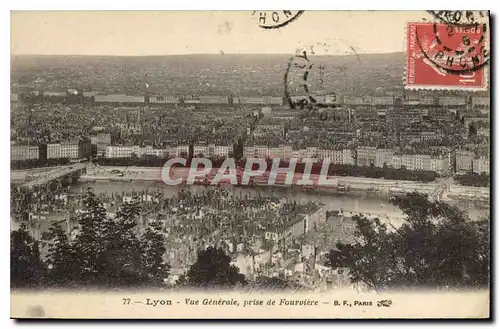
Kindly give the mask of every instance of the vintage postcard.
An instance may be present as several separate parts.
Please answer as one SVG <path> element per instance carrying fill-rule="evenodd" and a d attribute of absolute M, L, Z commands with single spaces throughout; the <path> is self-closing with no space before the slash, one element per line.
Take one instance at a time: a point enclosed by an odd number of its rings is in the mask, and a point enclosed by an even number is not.
<path fill-rule="evenodd" d="M 148 319 L 284 319 L 435 318 L 488 319 L 490 315 L 490 155 L 490 20 L 489 11 L 253 11 L 11 11 L 11 108 L 10 112 L 11 210 L 11 318 Z"/>

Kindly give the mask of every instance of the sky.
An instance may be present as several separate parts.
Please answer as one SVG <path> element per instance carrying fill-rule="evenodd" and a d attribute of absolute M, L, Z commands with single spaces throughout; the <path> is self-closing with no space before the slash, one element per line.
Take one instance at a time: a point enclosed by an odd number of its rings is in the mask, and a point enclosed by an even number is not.
<path fill-rule="evenodd" d="M 259 10 L 253 16 L 251 11 L 13 11 L 11 15 L 11 54 L 66 55 L 108 55 L 129 56 L 162 55 L 238 53 L 287 54 L 294 52 L 298 47 L 318 44 L 328 44 L 330 53 L 347 54 L 349 49 L 354 49 L 358 53 L 387 53 L 404 51 L 405 35 L 405 26 L 408 21 L 420 21 L 430 18 L 428 13 L 421 11 L 306 11 L 294 21 L 278 29 L 267 30 L 259 27 Z M 272 15 L 272 11 L 264 11 L 268 18 Z"/>

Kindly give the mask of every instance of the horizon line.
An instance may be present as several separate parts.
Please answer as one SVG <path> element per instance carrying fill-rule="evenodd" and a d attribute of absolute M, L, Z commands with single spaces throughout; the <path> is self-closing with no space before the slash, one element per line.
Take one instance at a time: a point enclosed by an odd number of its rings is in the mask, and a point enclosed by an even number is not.
<path fill-rule="evenodd" d="M 175 54 L 159 54 L 137 55 L 100 54 L 15 54 L 11 53 L 10 55 L 11 57 L 16 56 L 54 56 L 92 57 L 158 57 L 181 56 L 189 56 L 212 55 L 222 56 L 229 55 L 251 55 L 270 56 L 295 55 L 290 53 L 223 53 L 197 53 Z M 369 55 L 378 55 L 404 53 L 404 51 L 393 51 L 391 52 L 358 52 L 351 54 L 330 54 L 332 55 L 323 54 L 319 55 L 315 54 L 309 54 L 309 56 L 325 57 L 328 56 L 346 56 Z"/>

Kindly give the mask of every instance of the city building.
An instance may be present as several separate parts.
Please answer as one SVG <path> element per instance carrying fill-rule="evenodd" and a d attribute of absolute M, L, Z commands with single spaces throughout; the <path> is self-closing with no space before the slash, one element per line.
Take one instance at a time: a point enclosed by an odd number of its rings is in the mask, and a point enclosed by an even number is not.
<path fill-rule="evenodd" d="M 482 107 L 489 107 L 490 105 L 490 98 L 488 97 L 477 97 L 473 96 L 472 99 L 473 106 Z"/>
<path fill-rule="evenodd" d="M 281 157 L 281 151 L 279 147 L 273 147 L 269 149 L 269 158 L 274 159 L 282 158 Z"/>
<path fill-rule="evenodd" d="M 16 144 L 12 145 L 11 146 L 11 152 L 10 156 L 12 161 L 26 160 L 30 160 L 39 159 L 39 146 L 19 145 L 14 145 Z"/>
<path fill-rule="evenodd" d="M 415 159 L 413 154 L 403 154 L 401 160 L 402 158 L 401 165 L 402 167 L 408 170 L 413 170 L 413 169 L 415 165 Z"/>
<path fill-rule="evenodd" d="M 185 145 L 181 145 L 183 146 L 177 146 L 175 149 L 175 153 L 176 157 L 187 157 L 189 154 L 189 146 Z"/>
<path fill-rule="evenodd" d="M 462 96 L 448 96 L 446 97 L 440 97 L 439 100 L 439 105 L 444 106 L 459 106 L 466 105 L 466 97 Z"/>
<path fill-rule="evenodd" d="M 403 155 L 401 154 L 394 154 L 392 157 L 391 166 L 396 169 L 398 169 L 402 168 L 403 164 Z"/>
<path fill-rule="evenodd" d="M 292 150 L 292 146 L 288 145 L 282 145 L 284 144 L 280 145 L 279 146 L 279 147 L 281 151 L 281 158 L 283 159 L 287 159 L 291 158 Z"/>
<path fill-rule="evenodd" d="M 81 93 L 83 94 L 83 96 L 87 98 L 95 97 L 97 95 L 103 95 L 107 94 L 103 91 L 85 91 Z"/>
<path fill-rule="evenodd" d="M 272 108 L 270 107 L 263 107 L 261 110 L 262 114 L 266 116 L 270 115 L 272 112 Z"/>
<path fill-rule="evenodd" d="M 311 158 L 318 158 L 318 148 L 316 147 L 307 147 L 306 150 L 306 157 Z"/>
<path fill-rule="evenodd" d="M 448 159 L 445 155 L 441 155 L 439 156 L 435 156 L 431 157 L 430 162 L 430 170 L 435 172 L 441 175 L 445 175 L 449 173 L 449 168 Z"/>
<path fill-rule="evenodd" d="M 144 103 L 145 101 L 145 97 L 140 95 L 136 95 L 116 94 L 98 94 L 93 96 L 94 98 L 94 102 L 99 103 Z"/>
<path fill-rule="evenodd" d="M 479 157 L 473 159 L 472 164 L 473 172 L 479 174 L 480 174 L 484 173 L 489 175 L 490 173 L 490 163 L 489 158 L 485 157 Z"/>
<path fill-rule="evenodd" d="M 268 96 L 264 96 L 263 99 L 265 104 L 268 105 L 273 105 L 282 106 L 283 104 L 283 98 L 281 97 Z"/>
<path fill-rule="evenodd" d="M 91 156 L 92 149 L 92 145 L 90 140 L 72 140 L 70 141 L 66 141 L 59 143 L 55 143 L 47 144 L 47 159 L 65 158 L 72 159 L 79 159 Z"/>
<path fill-rule="evenodd" d="M 356 148 L 357 156 L 357 165 L 360 166 L 366 166 L 375 165 L 375 163 L 377 152 L 377 148 L 375 147 L 363 146 Z"/>
<path fill-rule="evenodd" d="M 234 103 L 242 104 L 255 105 L 266 105 L 264 98 L 265 97 L 236 97 L 233 99 L 237 99 L 238 100 Z"/>
<path fill-rule="evenodd" d="M 456 153 L 456 171 L 459 172 L 468 172 L 472 170 L 472 164 L 474 157 L 474 156 L 473 152 L 464 150 L 457 150 Z"/>
<path fill-rule="evenodd" d="M 477 134 L 480 136 L 489 137 L 490 135 L 490 129 L 488 128 L 480 128 L 477 130 Z"/>
<path fill-rule="evenodd" d="M 99 133 L 99 134 L 91 136 L 90 139 L 91 143 L 96 149 L 96 154 L 99 156 L 103 156 L 106 154 L 106 150 L 107 146 L 111 145 L 111 134 L 109 133 Z"/>
<path fill-rule="evenodd" d="M 55 159 L 62 158 L 61 153 L 61 145 L 60 143 L 57 143 L 53 144 L 47 144 L 47 159 Z"/>
<path fill-rule="evenodd" d="M 255 151 L 255 147 L 253 146 L 244 146 L 243 149 L 243 157 L 246 158 L 255 158 L 256 156 Z"/>
<path fill-rule="evenodd" d="M 200 103 L 205 104 L 229 104 L 229 96 L 212 96 L 208 95 L 206 96 L 199 96 Z"/>
<path fill-rule="evenodd" d="M 73 140 L 71 141 L 60 142 L 61 148 L 60 150 L 61 158 L 75 159 L 79 159 L 91 156 L 92 146 L 90 140 Z"/>
<path fill-rule="evenodd" d="M 180 102 L 180 98 L 178 97 L 172 96 L 168 96 L 154 95 L 149 97 L 149 103 L 152 104 L 179 104 Z"/>
<path fill-rule="evenodd" d="M 266 146 L 255 146 L 255 153 L 258 158 L 265 158 L 269 157 L 269 148 Z"/>
<path fill-rule="evenodd" d="M 436 99 L 428 97 L 424 98 L 420 98 L 420 105 L 435 105 L 437 101 Z"/>
<path fill-rule="evenodd" d="M 384 97 L 378 96 L 380 97 L 374 97 L 372 103 L 372 105 L 377 106 L 392 106 L 394 102 L 394 101 L 393 97 Z"/>
<path fill-rule="evenodd" d="M 44 91 L 43 94 L 44 97 L 64 97 L 66 96 L 66 92 L 64 91 Z"/>
<path fill-rule="evenodd" d="M 344 105 L 358 106 L 363 105 L 372 105 L 372 99 L 371 97 L 351 96 L 345 96 L 343 101 Z"/>
<path fill-rule="evenodd" d="M 349 165 L 355 165 L 355 158 L 353 150 L 349 149 L 343 149 L 342 152 L 343 153 L 342 158 L 342 164 Z"/>
<path fill-rule="evenodd" d="M 213 155 L 221 157 L 228 157 L 230 152 L 232 151 L 232 147 L 228 146 L 221 145 L 219 146 L 215 146 Z"/>
<path fill-rule="evenodd" d="M 125 146 L 127 145 L 115 146 L 110 145 L 106 147 L 105 157 L 110 158 L 127 158 L 132 157 L 133 154 L 137 155 L 135 156 L 140 156 L 142 153 L 140 146 L 136 145 Z"/>
<path fill-rule="evenodd" d="M 193 156 L 198 157 L 196 156 L 202 155 L 200 156 L 205 156 L 205 157 L 209 155 L 208 152 L 208 148 L 207 146 L 199 145 L 195 145 L 193 148 Z"/>
<path fill-rule="evenodd" d="M 415 154 L 414 157 L 414 165 L 412 169 L 409 170 L 430 170 L 431 155 L 427 154 Z"/>
<path fill-rule="evenodd" d="M 373 164 L 377 167 L 391 166 L 391 164 L 392 158 L 395 153 L 395 150 L 391 149 L 377 149 L 375 159 L 375 164 Z"/>

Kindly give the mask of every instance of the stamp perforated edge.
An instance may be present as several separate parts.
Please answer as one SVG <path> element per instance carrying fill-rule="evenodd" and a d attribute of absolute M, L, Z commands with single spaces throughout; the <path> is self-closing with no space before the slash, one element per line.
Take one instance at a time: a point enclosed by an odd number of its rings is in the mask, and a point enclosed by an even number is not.
<path fill-rule="evenodd" d="M 485 65 L 482 69 L 484 75 L 483 80 L 483 85 L 480 87 L 464 87 L 454 86 L 432 85 L 408 85 L 407 77 L 408 51 L 407 45 L 408 43 L 408 27 L 410 23 L 434 23 L 433 19 L 428 20 L 412 21 L 405 21 L 404 32 L 404 54 L 405 52 L 404 61 L 404 68 L 402 77 L 404 90 L 413 91 L 453 91 L 476 92 L 483 92 L 489 90 L 489 65 Z M 488 33 L 486 34 L 486 38 L 491 48 L 490 38 L 491 28 L 489 12 L 488 13 Z M 440 23 L 437 20 L 436 23 Z M 491 62 L 491 56 L 490 59 Z"/>

